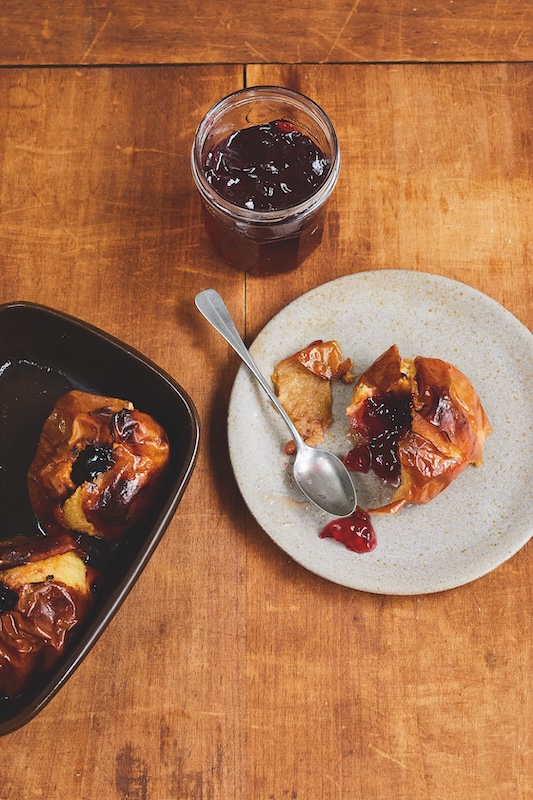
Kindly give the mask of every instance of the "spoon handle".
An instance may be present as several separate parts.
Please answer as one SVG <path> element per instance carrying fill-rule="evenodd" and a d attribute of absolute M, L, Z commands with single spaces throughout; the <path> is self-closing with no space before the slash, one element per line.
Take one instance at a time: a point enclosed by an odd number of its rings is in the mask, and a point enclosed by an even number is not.
<path fill-rule="evenodd" d="M 217 330 L 240 357 L 260 384 L 287 425 L 298 448 L 303 441 L 295 426 L 256 364 L 245 345 L 236 328 L 229 312 L 221 296 L 214 289 L 206 289 L 198 294 L 195 299 L 195 303 L 198 309 L 212 326 Z"/>

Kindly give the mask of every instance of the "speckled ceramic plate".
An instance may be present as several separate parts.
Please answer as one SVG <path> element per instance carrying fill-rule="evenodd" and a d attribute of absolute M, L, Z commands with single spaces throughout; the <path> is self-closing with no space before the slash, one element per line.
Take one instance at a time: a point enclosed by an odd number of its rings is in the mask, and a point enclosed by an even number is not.
<path fill-rule="evenodd" d="M 267 377 L 278 361 L 316 340 L 337 339 L 344 356 L 352 357 L 356 374 L 365 370 L 390 344 L 397 343 L 403 357 L 423 356 L 440 358 L 454 364 L 468 376 L 478 392 L 494 429 L 485 446 L 483 466 L 467 468 L 444 492 L 427 505 L 406 507 L 397 516 L 373 515 L 378 544 L 374 551 L 360 555 L 331 539 L 320 539 L 318 534 L 331 517 L 305 502 L 291 481 L 291 462 L 282 452 L 289 433 L 244 365 L 237 375 L 230 400 L 228 428 L 231 461 L 243 498 L 260 525 L 287 554 L 311 571 L 337 584 L 374 593 L 407 595 L 435 592 L 456 587 L 478 578 L 504 563 L 528 541 L 533 532 L 532 454 L 533 446 L 533 334 L 496 301 L 466 285 L 440 276 L 409 271 L 385 270 L 349 275 L 318 287 L 287 306 L 267 324 L 249 349 Z M 324 446 L 343 456 L 349 450 L 345 409 L 352 392 L 350 386 L 334 385 L 334 422 Z M 363 507 L 375 501 L 377 481 L 354 475 L 359 501 Z"/>

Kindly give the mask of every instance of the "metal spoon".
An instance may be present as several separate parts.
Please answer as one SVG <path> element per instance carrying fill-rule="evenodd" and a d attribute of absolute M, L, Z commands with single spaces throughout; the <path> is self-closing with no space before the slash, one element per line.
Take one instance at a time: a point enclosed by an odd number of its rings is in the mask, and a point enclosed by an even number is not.
<path fill-rule="evenodd" d="M 356 505 L 356 494 L 349 472 L 339 458 L 330 452 L 308 446 L 301 437 L 290 418 L 255 363 L 240 336 L 225 304 L 220 295 L 214 289 L 206 289 L 198 294 L 195 299 L 196 307 L 210 323 L 224 338 L 240 357 L 264 390 L 272 403 L 287 425 L 297 448 L 293 471 L 295 481 L 305 496 L 321 509 L 337 517 L 349 516 L 354 512 Z"/>

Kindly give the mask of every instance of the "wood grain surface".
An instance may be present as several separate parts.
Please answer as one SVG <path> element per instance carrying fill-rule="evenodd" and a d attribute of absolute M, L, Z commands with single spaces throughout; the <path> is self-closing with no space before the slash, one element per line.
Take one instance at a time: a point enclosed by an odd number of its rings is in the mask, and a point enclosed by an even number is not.
<path fill-rule="evenodd" d="M 233 0 L 228 3 L 215 0 L 126 0 L 96 0 L 90 3 L 79 0 L 44 0 L 36 4 L 23 0 L 3 0 L 0 10 L 0 64 L 51 64 L 250 63 L 411 62 L 528 61 L 533 59 L 533 6 L 529 0 L 334 0 L 319 3 L 297 0 L 286 3 L 273 3 L 260 0 Z"/>
<path fill-rule="evenodd" d="M 364 269 L 399 268 L 438 272 L 474 286 L 505 305 L 524 323 L 531 326 L 532 279 L 529 268 L 533 257 L 531 237 L 533 186 L 533 141 L 529 111 L 533 102 L 533 69 L 530 64 L 449 65 L 265 66 L 248 66 L 246 76 L 248 85 L 271 83 L 289 86 L 315 98 L 333 120 L 340 143 L 342 168 L 328 221 L 325 247 L 316 251 L 302 269 L 283 280 L 247 278 L 247 335 L 254 336 L 273 314 L 305 290 L 334 277 Z M 282 284 L 276 293 L 264 289 Z"/>
<path fill-rule="evenodd" d="M 233 479 L 226 443 L 227 404 L 238 360 L 194 310 L 194 295 L 210 285 L 222 294 L 248 343 L 278 310 L 305 291 L 340 275 L 371 269 L 404 268 L 433 272 L 462 280 L 496 299 L 532 328 L 532 143 L 533 67 L 530 63 L 424 64 L 325 64 L 329 61 L 529 60 L 532 48 L 530 4 L 513 1 L 456 3 L 335 2 L 319 8 L 300 1 L 277 12 L 285 36 L 268 33 L 269 4 L 159 3 L 44 3 L 39 8 L 6 0 L 0 11 L 1 58 L 0 83 L 0 302 L 25 299 L 47 304 L 91 322 L 140 350 L 175 377 L 192 396 L 201 417 L 202 441 L 198 464 L 178 511 L 144 573 L 96 646 L 61 691 L 32 722 L 0 740 L 0 800 L 464 800 L 529 800 L 533 799 L 531 583 L 532 544 L 488 576 L 456 590 L 426 596 L 386 597 L 348 590 L 311 575 L 280 551 L 248 513 Z M 195 127 L 212 103 L 245 83 L 287 84 L 315 98 L 331 117 L 339 135 L 343 162 L 322 245 L 299 270 L 282 278 L 248 278 L 221 263 L 206 241 L 188 162 Z M 316 64 L 245 64 L 281 60 Z M 20 64 L 64 64 L 60 67 L 24 68 Z M 123 66 L 160 61 L 168 65 Z"/>

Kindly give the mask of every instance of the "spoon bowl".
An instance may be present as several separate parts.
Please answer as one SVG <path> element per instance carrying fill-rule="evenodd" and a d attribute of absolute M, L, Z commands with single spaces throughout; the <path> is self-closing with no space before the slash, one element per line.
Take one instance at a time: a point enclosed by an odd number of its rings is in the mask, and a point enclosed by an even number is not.
<path fill-rule="evenodd" d="M 304 495 L 319 508 L 336 517 L 350 516 L 355 510 L 357 501 L 354 487 L 350 474 L 340 459 L 329 451 L 308 446 L 304 441 L 272 389 L 260 371 L 241 338 L 225 304 L 218 292 L 212 289 L 207 289 L 196 295 L 195 302 L 198 309 L 211 325 L 217 330 L 240 357 L 257 380 L 288 427 L 296 447 L 296 454 L 293 466 L 293 473 L 295 482 Z"/>

